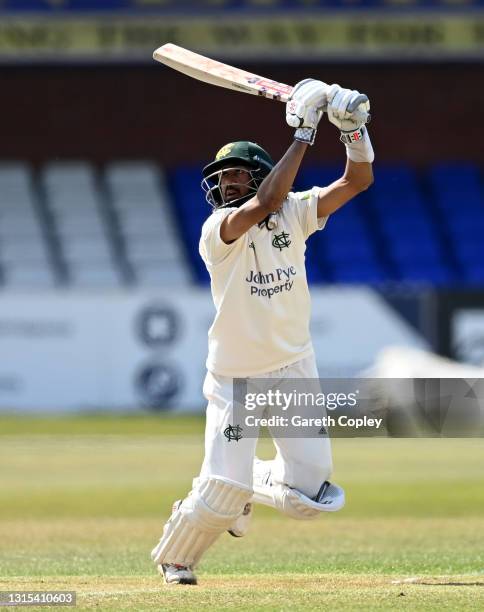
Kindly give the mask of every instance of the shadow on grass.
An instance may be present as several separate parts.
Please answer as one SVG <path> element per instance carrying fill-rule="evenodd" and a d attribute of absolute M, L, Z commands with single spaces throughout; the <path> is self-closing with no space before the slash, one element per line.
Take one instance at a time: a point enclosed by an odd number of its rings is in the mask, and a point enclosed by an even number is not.
<path fill-rule="evenodd" d="M 392 584 L 410 584 L 426 586 L 462 586 L 466 587 L 473 586 L 484 587 L 484 581 L 467 582 L 455 581 L 450 579 L 446 579 L 412 578 L 408 578 L 410 579 L 396 580 L 392 581 Z"/>

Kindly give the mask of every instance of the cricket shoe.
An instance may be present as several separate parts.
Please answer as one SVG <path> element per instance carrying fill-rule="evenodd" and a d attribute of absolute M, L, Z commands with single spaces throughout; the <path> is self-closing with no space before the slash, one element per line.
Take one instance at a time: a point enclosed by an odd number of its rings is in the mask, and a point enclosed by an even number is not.
<path fill-rule="evenodd" d="M 228 529 L 228 533 L 234 537 L 242 537 L 246 535 L 249 529 L 250 524 L 253 512 L 253 504 L 249 502 L 245 504 L 244 509 L 242 513 L 234 522 L 230 529 Z"/>
<path fill-rule="evenodd" d="M 157 567 L 158 571 L 162 574 L 164 581 L 167 585 L 177 584 L 184 585 L 197 585 L 197 579 L 190 567 L 179 564 L 158 564 Z M 172 516 L 179 508 L 182 503 L 182 500 L 178 500 L 173 503 L 172 510 Z"/>
<path fill-rule="evenodd" d="M 164 580 L 167 585 L 177 584 L 182 585 L 197 585 L 197 579 L 190 567 L 177 564 L 159 564 L 157 567 L 159 572 L 163 575 Z"/>

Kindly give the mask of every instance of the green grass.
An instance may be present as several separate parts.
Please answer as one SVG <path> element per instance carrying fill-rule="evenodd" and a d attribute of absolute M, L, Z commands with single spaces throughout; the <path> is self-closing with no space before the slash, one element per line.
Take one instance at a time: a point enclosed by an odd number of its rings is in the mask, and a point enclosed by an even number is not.
<path fill-rule="evenodd" d="M 128 434 L 164 435 L 197 434 L 203 433 L 204 419 L 199 415 L 180 415 L 164 413 L 159 416 L 151 414 L 137 414 L 113 415 L 102 413 L 93 413 L 85 415 L 68 415 L 60 417 L 32 416 L 27 414 L 19 416 L 13 415 L 0 415 L 0 435 L 54 435 L 58 434 L 69 435 Z"/>
<path fill-rule="evenodd" d="M 79 609 L 182 610 L 208 609 L 255 610 L 389 610 L 396 607 L 409 610 L 479 610 L 484 608 L 484 443 L 475 439 L 338 439 L 334 441 L 335 479 L 347 491 L 347 506 L 342 512 L 311 522 L 294 521 L 258 505 L 252 530 L 246 538 L 235 540 L 225 533 L 204 558 L 199 570 L 200 587 L 164 588 L 150 561 L 148 553 L 158 538 L 173 500 L 186 494 L 203 456 L 203 419 L 196 417 L 146 416 L 120 417 L 93 415 L 89 417 L 46 418 L 0 418 L 0 590 L 77 590 Z M 269 440 L 262 440 L 258 455 L 270 458 L 272 450 Z"/>

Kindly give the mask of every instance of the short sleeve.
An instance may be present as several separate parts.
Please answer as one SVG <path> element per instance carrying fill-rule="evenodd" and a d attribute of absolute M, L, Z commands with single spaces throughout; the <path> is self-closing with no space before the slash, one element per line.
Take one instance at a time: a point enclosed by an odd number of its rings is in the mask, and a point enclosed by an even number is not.
<path fill-rule="evenodd" d="M 315 232 L 324 228 L 328 218 L 327 216 L 318 218 L 317 213 L 318 200 L 321 188 L 319 187 L 314 187 L 310 190 L 302 192 L 288 193 L 288 203 L 297 217 L 302 229 L 304 235 L 306 239 Z"/>
<path fill-rule="evenodd" d="M 220 235 L 220 229 L 223 221 L 235 208 L 226 208 L 214 211 L 206 221 L 203 226 L 199 246 L 199 252 L 203 260 L 208 267 L 216 264 L 223 260 L 235 247 L 237 241 L 228 244 L 223 241 Z"/>

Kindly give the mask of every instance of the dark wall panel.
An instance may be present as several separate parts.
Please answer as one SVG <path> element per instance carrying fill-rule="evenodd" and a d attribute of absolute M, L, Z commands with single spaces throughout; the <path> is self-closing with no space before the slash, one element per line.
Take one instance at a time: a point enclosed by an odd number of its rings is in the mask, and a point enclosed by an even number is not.
<path fill-rule="evenodd" d="M 27 158 L 35 163 L 54 158 L 86 157 L 101 163 L 107 159 L 127 157 L 154 157 L 167 166 L 207 159 L 225 142 L 245 138 L 255 140 L 269 148 L 277 158 L 291 140 L 291 129 L 285 125 L 284 105 L 203 84 L 158 65 L 143 67 L 14 67 L 0 69 L 1 158 Z M 379 160 L 408 160 L 414 163 L 426 163 L 435 159 L 475 159 L 484 163 L 484 150 L 479 137 L 469 135 L 470 127 L 481 128 L 472 119 L 484 104 L 484 86 L 476 81 L 477 65 L 308 65 L 245 65 L 244 67 L 290 84 L 310 75 L 367 92 L 372 102 L 373 119 L 371 133 Z M 344 159 L 343 147 L 338 143 L 336 128 L 325 124 L 320 131 L 318 142 L 309 155 L 313 161 Z"/>

